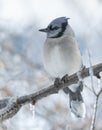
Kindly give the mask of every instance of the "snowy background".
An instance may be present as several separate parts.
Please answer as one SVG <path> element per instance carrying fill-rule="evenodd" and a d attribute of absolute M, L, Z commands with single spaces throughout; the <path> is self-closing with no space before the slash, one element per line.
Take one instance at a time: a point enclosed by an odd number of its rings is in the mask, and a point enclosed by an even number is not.
<path fill-rule="evenodd" d="M 34 92 L 53 83 L 49 77 L 44 70 L 42 60 L 42 49 L 46 36 L 38 31 L 41 28 L 45 27 L 55 18 L 63 16 L 70 17 L 69 23 L 74 30 L 81 49 L 82 56 L 84 65 L 89 66 L 88 56 L 87 51 L 87 47 L 90 51 L 91 55 L 92 64 L 96 64 L 102 62 L 102 45 L 101 41 L 102 37 L 102 0 L 88 0 L 84 1 L 78 0 L 32 0 L 0 0 L 0 99 L 10 96 L 20 96 L 25 94 L 29 94 Z M 45 130 L 78 130 L 80 129 L 85 130 L 89 129 L 91 121 L 93 109 L 94 97 L 90 91 L 85 88 L 83 94 L 86 105 L 87 110 L 87 114 L 85 119 L 78 119 L 72 116 L 70 112 L 68 101 L 68 96 L 61 91 L 60 90 L 59 94 L 52 95 L 37 102 L 34 108 L 35 112 L 33 114 L 30 105 L 26 105 L 17 113 L 18 114 L 4 123 L 4 127 L 0 128 L 0 130 Z M 102 129 L 102 111 L 102 101 L 100 97 L 100 100 L 97 117 L 97 130 Z M 90 78 L 86 78 L 84 83 L 91 87 Z M 94 78 L 94 84 L 97 88 L 97 80 L 98 79 Z"/>

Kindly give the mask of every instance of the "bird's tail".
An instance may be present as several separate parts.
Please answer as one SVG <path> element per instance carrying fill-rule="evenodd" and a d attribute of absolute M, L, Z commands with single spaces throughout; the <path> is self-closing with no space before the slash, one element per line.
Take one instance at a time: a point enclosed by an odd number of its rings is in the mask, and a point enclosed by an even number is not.
<path fill-rule="evenodd" d="M 67 87 L 63 88 L 63 91 L 67 94 L 69 94 L 69 101 L 71 112 L 76 116 L 82 118 L 84 118 L 86 114 L 86 110 L 84 101 L 81 93 L 83 90 L 83 81 L 81 75 L 81 71 L 80 71 L 77 73 L 79 81 L 77 84 L 73 84 Z M 66 78 L 67 75 L 63 77 L 64 83 L 68 77 Z"/>
<path fill-rule="evenodd" d="M 73 112 L 74 114 L 74 115 L 78 116 L 76 117 L 84 118 L 86 113 L 85 103 L 84 102 L 81 92 L 83 90 L 80 89 L 80 85 L 76 90 L 77 91 L 71 91 L 73 90 L 69 89 L 69 101 L 72 114 Z"/>

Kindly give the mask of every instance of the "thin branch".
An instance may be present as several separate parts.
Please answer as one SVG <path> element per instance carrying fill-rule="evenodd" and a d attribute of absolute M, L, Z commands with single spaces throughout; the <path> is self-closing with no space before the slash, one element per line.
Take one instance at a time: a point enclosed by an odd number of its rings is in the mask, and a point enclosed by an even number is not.
<path fill-rule="evenodd" d="M 89 88 L 85 83 L 84 85 L 88 90 L 94 94 L 91 88 Z"/>
<path fill-rule="evenodd" d="M 94 105 L 94 110 L 91 124 L 90 130 L 95 130 L 96 117 L 98 108 L 98 104 L 99 98 L 102 92 L 102 87 L 98 93 L 94 92 L 96 93 L 92 92 L 95 94 L 95 99 L 96 97 Z"/>
<path fill-rule="evenodd" d="M 90 130 L 95 130 L 96 118 L 96 117 L 98 106 L 99 97 L 102 91 L 102 89 L 100 89 L 100 91 L 98 93 L 96 92 L 94 87 L 93 80 L 94 73 L 91 60 L 91 55 L 89 49 L 87 49 L 88 51 L 89 61 L 90 67 L 89 71 L 91 79 L 91 85 L 92 91 L 95 96 L 96 100 L 95 98 L 94 109 L 91 125 Z M 96 74 L 96 77 L 100 79 L 101 78 L 99 74 L 100 73 Z"/>
<path fill-rule="evenodd" d="M 98 101 L 99 97 L 97 95 L 96 97 L 94 106 L 94 110 L 92 119 L 91 126 L 90 130 L 95 130 L 96 117 L 98 106 Z"/>
<path fill-rule="evenodd" d="M 89 49 L 86 50 L 88 50 L 88 54 L 90 67 L 89 71 L 91 79 L 91 84 L 92 90 L 94 94 L 95 95 L 96 95 L 95 88 L 94 90 L 93 78 L 94 74 L 92 66 L 91 57 L 91 55 Z"/>
<path fill-rule="evenodd" d="M 16 98 L 10 98 L 4 99 L 0 101 L 0 121 L 2 121 L 9 118 L 13 117 L 19 110 L 22 106 L 28 103 L 32 103 L 30 102 L 36 103 L 36 102 L 44 97 L 45 97 L 58 92 L 59 90 L 69 86 L 69 85 L 74 84 L 78 82 L 78 78 L 77 73 L 74 74 L 68 77 L 68 80 L 66 82 L 62 82 L 59 84 L 58 85 L 58 86 L 53 84 L 53 85 L 50 86 L 32 94 L 23 96 Z M 92 66 L 94 73 L 95 77 L 97 75 L 99 75 L 99 74 L 102 70 L 102 63 Z M 82 78 L 84 78 L 90 76 L 89 72 L 89 68 L 85 68 L 82 72 Z M 62 77 L 61 82 L 63 79 Z"/>
<path fill-rule="evenodd" d="M 94 111 L 92 121 L 90 130 L 95 130 L 95 128 L 96 116 L 98 107 L 98 103 L 101 92 L 102 94 L 102 89 L 101 89 L 98 94 L 94 95 L 96 96 L 94 107 Z"/>

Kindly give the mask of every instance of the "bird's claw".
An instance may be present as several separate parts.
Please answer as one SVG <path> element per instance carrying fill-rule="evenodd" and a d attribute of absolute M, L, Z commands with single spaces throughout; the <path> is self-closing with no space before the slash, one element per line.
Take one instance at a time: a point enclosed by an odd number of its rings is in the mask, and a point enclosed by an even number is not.
<path fill-rule="evenodd" d="M 63 82 L 59 77 L 55 79 L 54 84 L 55 87 L 58 87 L 63 84 Z"/>
<path fill-rule="evenodd" d="M 66 75 L 63 76 L 61 80 L 65 83 L 67 83 L 69 81 L 69 77 L 67 73 Z"/>

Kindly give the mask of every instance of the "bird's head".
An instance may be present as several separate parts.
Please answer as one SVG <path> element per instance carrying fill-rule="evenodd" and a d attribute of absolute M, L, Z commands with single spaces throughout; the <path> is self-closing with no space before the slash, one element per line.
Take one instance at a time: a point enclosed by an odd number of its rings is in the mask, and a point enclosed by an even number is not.
<path fill-rule="evenodd" d="M 66 29 L 68 24 L 68 20 L 69 18 L 64 17 L 60 17 L 55 19 L 46 27 L 48 28 L 41 29 L 38 31 L 45 32 L 47 33 L 47 37 L 50 38 L 58 38 L 62 36 L 63 36 L 64 33 Z"/>

